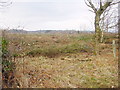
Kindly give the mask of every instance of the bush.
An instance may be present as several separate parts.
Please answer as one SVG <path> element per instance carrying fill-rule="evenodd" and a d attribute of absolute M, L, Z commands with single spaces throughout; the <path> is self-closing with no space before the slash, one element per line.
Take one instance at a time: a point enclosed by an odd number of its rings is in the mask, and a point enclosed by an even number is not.
<path fill-rule="evenodd" d="M 86 41 L 84 42 L 93 41 L 91 40 L 95 37 L 92 35 L 80 35 L 82 36 L 72 37 L 71 38 L 78 41 Z"/>
<path fill-rule="evenodd" d="M 88 52 L 92 53 L 93 52 L 93 48 L 88 45 L 82 44 L 84 45 L 82 45 L 78 43 L 73 43 L 75 44 L 66 45 L 59 47 L 55 46 L 57 47 L 50 47 L 41 49 L 37 49 L 29 51 L 27 54 L 28 55 L 32 56 L 41 55 L 49 57 L 54 57 L 62 54 L 75 53 L 84 52 Z"/>
<path fill-rule="evenodd" d="M 7 48 L 8 44 L 8 41 L 4 38 L 2 38 L 2 72 L 3 84 L 3 88 L 4 86 L 11 87 L 12 87 L 13 81 L 12 83 L 13 78 L 14 74 L 13 76 L 14 64 L 11 60 L 11 57 Z M 12 73 L 12 74 L 11 75 L 11 73 Z M 11 78 L 10 79 L 10 77 L 11 77 Z M 11 81 L 11 79 L 12 79 L 12 80 Z"/>
<path fill-rule="evenodd" d="M 8 44 L 7 39 L 6 41 L 3 37 L 2 42 L 2 56 L 3 58 L 8 55 L 7 46 Z"/>
<path fill-rule="evenodd" d="M 80 40 L 87 41 L 92 40 L 92 37 L 90 36 L 82 36 L 77 39 Z"/>

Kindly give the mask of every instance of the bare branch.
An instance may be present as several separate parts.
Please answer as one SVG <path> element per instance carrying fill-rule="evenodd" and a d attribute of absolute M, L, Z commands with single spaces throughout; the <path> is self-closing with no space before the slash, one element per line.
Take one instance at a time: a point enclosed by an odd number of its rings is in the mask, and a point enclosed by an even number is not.
<path fill-rule="evenodd" d="M 95 13 L 94 11 L 89 9 L 89 11 Z"/>
<path fill-rule="evenodd" d="M 113 0 L 110 1 L 112 2 L 107 2 L 101 7 L 100 8 L 98 11 L 100 15 L 108 8 L 113 1 Z"/>
<path fill-rule="evenodd" d="M 118 26 L 118 22 L 117 24 L 107 27 L 109 28 L 113 28 Z"/>
<path fill-rule="evenodd" d="M 102 1 L 100 0 L 100 9 L 102 6 Z"/>
<path fill-rule="evenodd" d="M 94 11 L 95 14 L 97 10 L 91 1 L 91 0 L 87 0 L 87 2 L 85 1 L 86 5 L 89 7 Z M 88 3 L 87 3 L 88 2 Z"/>
<path fill-rule="evenodd" d="M 10 1 L 3 1 L 5 2 L 0 1 L 0 7 L 6 7 L 12 4 L 12 2 Z"/>
<path fill-rule="evenodd" d="M 117 2 L 109 4 L 111 5 L 115 5 L 119 3 L 120 3 L 120 1 Z"/>

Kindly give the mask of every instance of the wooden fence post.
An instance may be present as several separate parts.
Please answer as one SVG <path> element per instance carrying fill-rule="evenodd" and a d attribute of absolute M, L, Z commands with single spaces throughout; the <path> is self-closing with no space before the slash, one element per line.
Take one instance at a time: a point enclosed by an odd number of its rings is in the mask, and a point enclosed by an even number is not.
<path fill-rule="evenodd" d="M 112 45 L 113 43 L 113 53 L 115 59 L 116 57 L 116 44 L 114 39 Z"/>

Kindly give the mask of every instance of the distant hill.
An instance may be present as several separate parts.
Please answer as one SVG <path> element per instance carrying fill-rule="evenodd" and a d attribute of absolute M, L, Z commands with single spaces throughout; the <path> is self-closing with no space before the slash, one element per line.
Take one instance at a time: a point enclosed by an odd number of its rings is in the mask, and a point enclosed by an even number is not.
<path fill-rule="evenodd" d="M 27 33 L 27 31 L 23 30 L 12 29 L 7 31 L 10 33 Z"/>
<path fill-rule="evenodd" d="M 32 31 L 20 30 L 16 29 L 12 29 L 7 31 L 10 33 L 15 33 L 28 34 L 38 34 L 42 33 L 40 34 L 51 33 L 51 34 L 58 33 L 64 33 L 62 34 L 66 33 L 70 34 L 77 33 L 94 33 L 94 31 L 82 31 L 68 30 L 40 30 Z"/>

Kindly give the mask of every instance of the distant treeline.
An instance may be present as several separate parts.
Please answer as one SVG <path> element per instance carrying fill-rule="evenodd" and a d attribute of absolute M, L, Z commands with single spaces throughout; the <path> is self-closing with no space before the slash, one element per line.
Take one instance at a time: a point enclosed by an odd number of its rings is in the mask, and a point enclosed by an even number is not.
<path fill-rule="evenodd" d="M 14 29 L 10 29 L 12 30 L 8 30 L 8 32 L 13 33 L 23 33 L 24 35 L 24 33 L 28 34 L 26 33 L 30 34 L 28 33 L 32 34 L 36 33 L 34 34 L 43 33 L 66 33 L 70 34 L 77 33 L 94 33 L 94 31 L 83 31 L 69 30 L 40 30 L 32 31 L 22 30 Z"/>
<path fill-rule="evenodd" d="M 93 31 L 87 30 L 83 31 L 77 30 L 42 30 L 30 31 L 19 29 L 11 29 L 9 30 L 5 30 L 10 33 L 14 33 L 15 35 L 15 33 L 26 34 L 44 34 L 48 33 L 52 34 L 56 33 L 69 34 L 76 34 L 74 33 L 83 34 L 81 33 L 87 34 L 96 33 Z M 116 32 L 106 32 L 109 33 L 118 33 Z"/>

